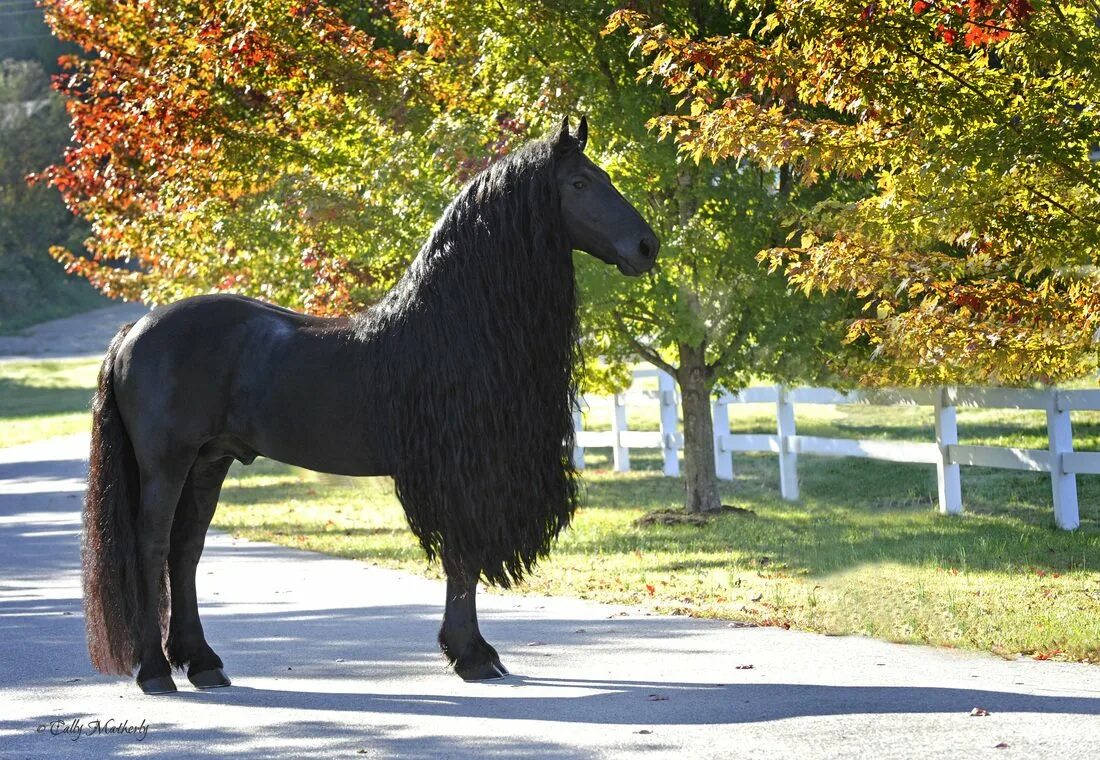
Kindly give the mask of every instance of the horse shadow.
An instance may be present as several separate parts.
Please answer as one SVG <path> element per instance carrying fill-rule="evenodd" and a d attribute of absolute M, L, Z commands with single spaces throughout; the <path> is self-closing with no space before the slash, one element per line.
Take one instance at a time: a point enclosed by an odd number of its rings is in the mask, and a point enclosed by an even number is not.
<path fill-rule="evenodd" d="M 893 686 L 842 686 L 788 683 L 760 684 L 704 684 L 657 680 L 633 680 L 512 676 L 493 683 L 492 691 L 501 690 L 501 695 L 442 696 L 438 693 L 331 692 L 266 689 L 244 685 L 214 692 L 180 692 L 175 699 L 272 709 L 314 709 L 365 714 L 542 721 L 565 723 L 629 725 L 637 727 L 757 723 L 795 718 L 861 715 L 917 714 L 966 714 L 976 705 L 995 713 L 1028 713 L 1100 716 L 1100 698 L 1032 695 L 993 690 L 935 687 Z M 526 697 L 507 693 L 519 687 L 531 687 L 541 695 Z"/>

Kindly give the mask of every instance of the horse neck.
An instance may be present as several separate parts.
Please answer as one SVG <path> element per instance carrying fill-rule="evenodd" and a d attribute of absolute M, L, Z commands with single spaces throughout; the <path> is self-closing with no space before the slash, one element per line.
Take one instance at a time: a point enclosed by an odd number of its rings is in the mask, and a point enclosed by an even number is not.
<path fill-rule="evenodd" d="M 458 333 L 471 348 L 525 354 L 551 343 L 558 345 L 573 340 L 576 315 L 575 281 L 571 254 L 568 250 L 534 253 L 527 246 L 523 256 L 488 255 L 483 252 L 457 252 L 445 242 L 432 241 L 436 244 L 424 248 L 394 288 L 374 307 L 354 318 L 359 338 L 369 343 L 401 334 L 408 350 L 420 344 L 426 349 L 448 345 L 448 337 Z"/>
<path fill-rule="evenodd" d="M 435 289 L 470 327 L 491 336 L 518 353 L 537 351 L 540 343 L 570 340 L 576 313 L 574 273 L 570 251 L 532 251 L 531 247 L 520 247 L 518 251 L 501 252 L 496 261 L 481 261 L 477 267 L 457 259 L 440 268 Z"/>

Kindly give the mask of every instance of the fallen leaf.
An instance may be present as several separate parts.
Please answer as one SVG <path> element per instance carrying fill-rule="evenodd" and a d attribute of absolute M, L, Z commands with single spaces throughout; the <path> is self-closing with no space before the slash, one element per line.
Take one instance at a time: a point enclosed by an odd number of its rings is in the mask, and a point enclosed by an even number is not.
<path fill-rule="evenodd" d="M 650 584 L 646 584 L 645 587 L 649 595 L 652 596 L 655 594 L 655 588 L 654 586 Z"/>
<path fill-rule="evenodd" d="M 647 698 L 648 701 L 667 701 L 668 697 L 656 694 L 650 694 Z"/>
<path fill-rule="evenodd" d="M 525 645 L 529 647 L 544 646 L 547 644 L 543 641 L 531 641 Z"/>
<path fill-rule="evenodd" d="M 1004 749 L 1009 747 L 1010 745 L 1005 742 L 1001 742 L 993 746 L 996 749 Z"/>
<path fill-rule="evenodd" d="M 644 734 L 646 735 L 651 734 L 654 732 L 652 730 L 644 729 L 633 732 L 636 734 Z"/>
<path fill-rule="evenodd" d="M 752 664 L 742 664 L 736 666 L 736 669 L 746 670 L 750 669 L 754 669 L 754 665 Z"/>
<path fill-rule="evenodd" d="M 982 717 L 989 716 L 991 713 L 984 708 L 980 707 L 974 707 L 969 714 L 973 717 Z"/>

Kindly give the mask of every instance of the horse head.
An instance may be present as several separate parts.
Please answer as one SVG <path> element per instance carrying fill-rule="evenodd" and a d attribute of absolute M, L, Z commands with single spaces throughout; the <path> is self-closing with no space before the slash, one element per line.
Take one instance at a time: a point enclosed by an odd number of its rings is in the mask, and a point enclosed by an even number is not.
<path fill-rule="evenodd" d="M 571 247 L 589 254 L 608 264 L 614 264 L 624 275 L 637 276 L 649 271 L 656 261 L 660 243 L 654 232 L 638 212 L 618 191 L 606 173 L 584 155 L 588 130 L 586 117 L 582 117 L 576 135 L 570 135 L 567 117 L 564 121 L 555 143 L 556 160 L 554 173 L 561 201 L 561 216 Z"/>

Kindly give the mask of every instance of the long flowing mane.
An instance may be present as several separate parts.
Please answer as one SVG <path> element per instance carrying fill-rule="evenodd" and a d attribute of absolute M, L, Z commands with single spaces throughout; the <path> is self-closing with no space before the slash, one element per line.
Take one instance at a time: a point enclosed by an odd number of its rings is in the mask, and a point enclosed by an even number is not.
<path fill-rule="evenodd" d="M 560 202 L 553 171 L 562 146 L 550 140 L 532 143 L 494 163 L 469 183 L 448 206 L 405 276 L 379 304 L 354 319 L 356 339 L 377 349 L 366 353 L 372 366 L 364 368 L 365 393 L 389 399 L 398 420 L 395 483 L 411 527 L 430 557 L 440 555 L 445 569 L 505 586 L 522 579 L 569 521 L 577 503 L 578 487 L 571 455 L 573 440 L 572 410 L 576 394 L 576 294 L 570 246 L 560 223 Z"/>

